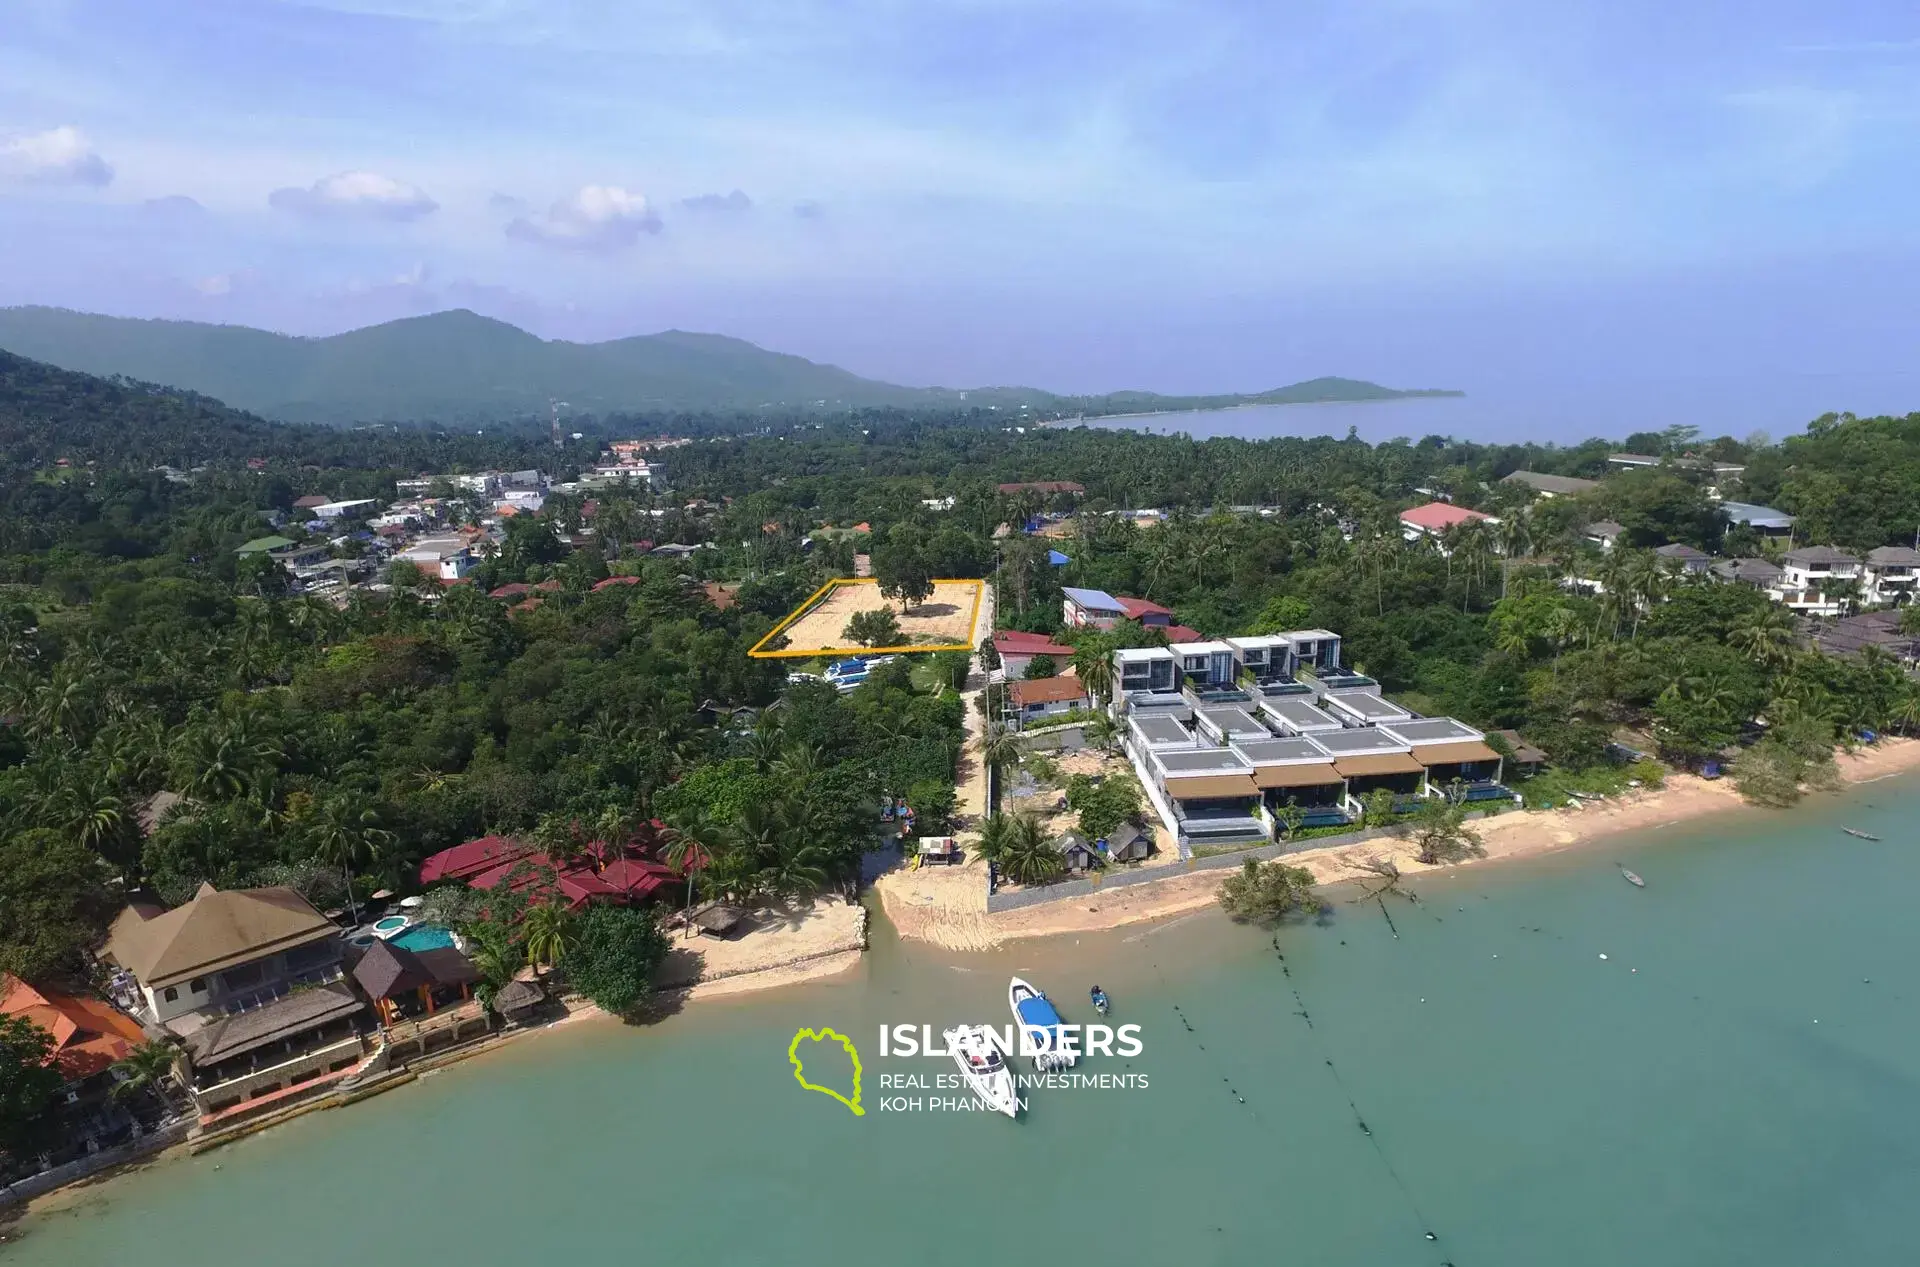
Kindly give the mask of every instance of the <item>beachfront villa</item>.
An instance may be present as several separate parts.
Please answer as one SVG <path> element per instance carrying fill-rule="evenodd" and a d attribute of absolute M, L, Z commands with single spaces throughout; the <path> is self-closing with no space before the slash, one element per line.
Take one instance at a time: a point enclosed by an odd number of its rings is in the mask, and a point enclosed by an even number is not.
<path fill-rule="evenodd" d="M 1132 648 L 1113 653 L 1113 714 L 1122 724 L 1122 745 L 1152 806 L 1183 849 L 1256 844 L 1281 837 L 1296 810 L 1301 827 L 1337 826 L 1360 820 L 1369 797 L 1380 791 L 1392 796 L 1396 812 L 1408 812 L 1426 798 L 1452 795 L 1468 801 L 1511 798 L 1502 783 L 1502 760 L 1483 733 L 1451 718 L 1423 718 L 1383 697 L 1378 681 L 1340 666 L 1340 637 L 1326 630 L 1307 630 L 1171 648 Z"/>
<path fill-rule="evenodd" d="M 105 956 L 131 977 L 127 997 L 137 1019 L 150 1029 L 164 1030 L 182 1042 L 188 1064 L 187 1088 L 200 1111 L 207 1115 L 331 1074 L 342 1074 L 359 1062 L 369 1014 L 343 975 L 340 930 L 290 887 L 219 891 L 207 882 L 187 904 L 168 910 L 141 901 L 129 906 L 113 923 Z"/>

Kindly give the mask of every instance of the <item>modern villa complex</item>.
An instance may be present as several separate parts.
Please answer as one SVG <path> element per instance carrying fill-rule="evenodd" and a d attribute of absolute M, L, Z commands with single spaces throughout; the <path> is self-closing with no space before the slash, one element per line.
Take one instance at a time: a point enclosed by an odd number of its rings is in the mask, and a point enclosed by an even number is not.
<path fill-rule="evenodd" d="M 1340 666 L 1340 635 L 1317 629 L 1182 645 L 1121 650 L 1114 652 L 1112 714 L 1123 727 L 1123 746 L 1153 807 L 1182 848 L 1263 843 L 1282 836 L 1292 815 L 1305 827 L 1335 826 L 1359 821 L 1369 797 L 1384 791 L 1402 812 L 1425 798 L 1455 794 L 1467 800 L 1506 799 L 1512 795 L 1502 784 L 1502 759 L 1482 732 L 1450 718 L 1421 718 L 1382 697 L 1378 682 Z"/>

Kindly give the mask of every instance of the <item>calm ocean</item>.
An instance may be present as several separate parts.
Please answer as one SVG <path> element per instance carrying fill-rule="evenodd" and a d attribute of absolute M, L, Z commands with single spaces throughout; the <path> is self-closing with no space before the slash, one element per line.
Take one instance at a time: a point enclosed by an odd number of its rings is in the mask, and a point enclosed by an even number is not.
<path fill-rule="evenodd" d="M 1822 413 L 1850 411 L 1862 416 L 1920 410 L 1920 376 L 1898 373 L 1832 375 L 1781 374 L 1764 379 L 1681 378 L 1632 381 L 1467 384 L 1465 396 L 1182 412 L 1093 421 L 1091 425 L 1206 438 L 1229 437 L 1257 440 L 1283 436 L 1344 436 L 1350 427 L 1371 444 L 1402 436 L 1415 441 L 1430 434 L 1488 443 L 1554 442 L 1570 446 L 1593 436 L 1622 440 L 1631 433 L 1682 425 L 1698 426 L 1706 437 L 1731 435 L 1742 440 L 1761 430 L 1775 440 L 1799 432 Z"/>
<path fill-rule="evenodd" d="M 758 998 L 703 1003 L 647 1029 L 585 1023 L 538 1035 L 350 1109 L 312 1115 L 247 1142 L 101 1185 L 68 1210 L 9 1227 L 8 1267 L 334 1267 L 343 1262 L 735 1264 L 1228 1264 L 1783 1267 L 1920 1262 L 1920 1009 L 1911 969 L 1920 959 L 1920 785 L 1909 779 L 1729 828 L 1674 828 L 1592 849 L 1427 881 L 1419 903 L 1341 904 L 1325 926 L 1287 928 L 1276 940 L 1207 912 L 1161 926 L 1058 939 L 960 960 L 877 933 L 874 952 L 850 975 Z M 1089 1020 L 1084 991 L 1097 980 L 1115 997 L 1114 1021 L 1142 1025 L 1140 1057 L 1089 1059 L 1083 1071 L 1147 1075 L 1147 1088 L 1037 1091 L 1020 1122 L 954 1111 L 881 1111 L 881 1074 L 939 1074 L 946 1062 L 878 1057 L 879 1024 L 1004 1021 L 1010 972 L 1050 988 L 1070 1019 Z M 786 1051 L 798 1026 L 830 1026 L 852 1037 L 865 1057 L 864 1118 L 794 1083 Z M 1647 877 L 1645 891 L 1622 882 L 1619 861 Z M 1880 834 L 1883 844 L 1846 837 L 1842 824 Z M 808 1075 L 844 1082 L 824 1057 Z"/>

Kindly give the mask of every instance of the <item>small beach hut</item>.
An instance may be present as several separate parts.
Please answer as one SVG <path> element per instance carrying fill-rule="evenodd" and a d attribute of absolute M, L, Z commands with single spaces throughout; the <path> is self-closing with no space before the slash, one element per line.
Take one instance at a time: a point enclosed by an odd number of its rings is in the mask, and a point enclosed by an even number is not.
<path fill-rule="evenodd" d="M 723 939 L 745 922 L 745 913 L 738 908 L 718 901 L 712 901 L 694 909 L 689 918 L 694 928 L 701 933 L 710 933 Z"/>
<path fill-rule="evenodd" d="M 1545 752 L 1523 739 L 1516 730 L 1504 729 L 1491 732 L 1504 741 L 1511 753 L 1507 760 L 1507 770 L 1516 777 L 1530 777 L 1539 773 L 1549 760 Z"/>
<path fill-rule="evenodd" d="M 1056 840 L 1055 846 L 1063 856 L 1069 873 L 1084 873 L 1100 865 L 1100 856 L 1084 836 L 1074 831 L 1068 831 Z"/>
<path fill-rule="evenodd" d="M 538 982 L 516 978 L 503 987 L 495 994 L 492 1004 L 493 1010 L 511 1024 L 525 1024 L 546 1000 L 545 992 Z"/>
<path fill-rule="evenodd" d="M 1149 857 L 1153 842 L 1151 836 L 1136 823 L 1125 821 L 1106 838 L 1108 859 L 1115 861 L 1140 861 Z"/>

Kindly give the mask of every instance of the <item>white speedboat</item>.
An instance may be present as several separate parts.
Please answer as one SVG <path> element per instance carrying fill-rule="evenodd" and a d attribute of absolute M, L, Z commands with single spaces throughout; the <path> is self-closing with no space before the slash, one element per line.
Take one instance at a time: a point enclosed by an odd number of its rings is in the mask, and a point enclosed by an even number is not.
<path fill-rule="evenodd" d="M 1014 1078 L 990 1029 L 984 1026 L 962 1026 L 942 1031 L 945 1043 L 971 1089 L 989 1108 L 1015 1118 L 1020 1108 Z"/>
<path fill-rule="evenodd" d="M 1022 1051 L 1032 1050 L 1035 1068 L 1043 1073 L 1071 1067 L 1077 1060 L 1077 1052 L 1068 1049 L 1061 1034 L 1062 1018 L 1044 992 L 1018 977 L 1012 977 L 1009 988 L 1009 1003 L 1022 1038 Z"/>

